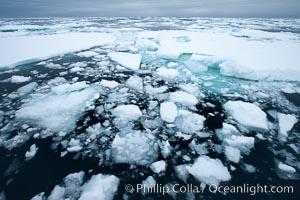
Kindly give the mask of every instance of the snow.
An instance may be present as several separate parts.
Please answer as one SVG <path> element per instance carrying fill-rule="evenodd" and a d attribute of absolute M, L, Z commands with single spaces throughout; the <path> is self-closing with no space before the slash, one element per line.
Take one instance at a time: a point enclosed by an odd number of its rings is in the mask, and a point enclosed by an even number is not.
<path fill-rule="evenodd" d="M 101 80 L 100 85 L 104 87 L 107 87 L 112 89 L 117 87 L 119 84 L 119 83 L 115 81 L 103 80 L 105 79 Z"/>
<path fill-rule="evenodd" d="M 141 93 L 143 93 L 144 88 L 143 85 L 143 79 L 140 77 L 136 76 L 132 76 L 126 81 L 126 85 L 130 88 L 135 90 Z"/>
<path fill-rule="evenodd" d="M 80 196 L 79 200 L 89 200 L 93 199 L 102 200 L 111 200 L 113 199 L 116 192 L 117 192 L 120 180 L 116 176 L 112 175 L 105 175 L 99 174 L 97 175 L 93 175 L 89 181 L 83 185 L 82 190 L 81 196 Z"/>
<path fill-rule="evenodd" d="M 134 70 L 138 70 L 140 66 L 141 62 L 141 56 L 140 54 L 136 54 L 121 52 L 112 52 L 107 55 L 112 59 L 112 60 L 129 69 Z"/>
<path fill-rule="evenodd" d="M 53 93 L 34 96 L 17 111 L 16 112 L 16 117 L 18 120 L 25 121 L 33 125 L 37 125 L 42 128 L 48 128 L 58 132 L 63 131 L 68 132 L 73 130 L 76 126 L 76 121 L 82 116 L 83 109 L 87 105 L 92 102 L 97 90 L 89 87 L 81 91 L 76 91 L 69 93 L 57 95 Z"/>
<path fill-rule="evenodd" d="M 256 105 L 251 103 L 240 101 L 228 101 L 228 102 L 224 104 L 224 107 L 227 112 L 238 122 L 243 125 L 249 128 L 258 129 L 268 130 L 268 123 L 267 116 L 264 111 L 263 111 Z"/>
<path fill-rule="evenodd" d="M 296 117 L 295 116 L 290 114 L 286 114 L 278 113 L 279 129 L 279 133 L 284 136 L 287 137 L 288 135 L 288 133 L 293 127 L 297 122 L 298 121 Z"/>
<path fill-rule="evenodd" d="M 32 146 L 31 144 L 29 151 L 26 152 L 25 155 L 26 160 L 31 160 L 36 154 L 38 149 L 34 143 Z"/>
<path fill-rule="evenodd" d="M 150 168 L 154 173 L 159 174 L 165 171 L 167 166 L 167 163 L 165 161 L 161 160 L 162 161 L 157 161 L 151 164 L 150 167 Z"/>
<path fill-rule="evenodd" d="M 169 100 L 173 102 L 179 103 L 187 106 L 193 106 L 197 104 L 198 102 L 197 98 L 193 95 L 182 91 L 175 91 L 177 92 L 173 92 L 169 94 Z"/>
<path fill-rule="evenodd" d="M 196 178 L 197 180 L 206 184 L 213 184 L 218 185 L 222 181 L 228 181 L 232 178 L 228 170 L 219 159 L 213 159 L 207 156 L 201 156 L 196 159 L 194 163 L 191 167 L 187 167 L 188 172 Z"/>
<path fill-rule="evenodd" d="M 85 81 L 80 81 L 82 82 L 77 82 L 73 84 L 69 84 L 69 83 L 56 86 L 51 89 L 51 93 L 52 92 L 55 94 L 59 94 L 57 95 L 68 93 L 75 91 L 81 90 L 87 88 L 88 86 Z"/>
<path fill-rule="evenodd" d="M 169 69 L 165 67 L 162 67 L 157 69 L 155 74 L 156 74 L 162 78 L 164 79 L 171 80 L 177 77 L 178 75 L 179 77 L 179 73 L 178 70 L 174 69 Z"/>
<path fill-rule="evenodd" d="M 120 105 L 115 108 L 111 110 L 112 115 L 119 119 L 126 121 L 133 121 L 138 119 L 143 115 L 139 107 L 135 105 Z"/>
<path fill-rule="evenodd" d="M 153 136 L 139 131 L 133 131 L 132 131 L 123 135 L 117 134 L 112 144 L 112 158 L 113 162 L 118 163 L 125 163 L 141 165 L 147 165 L 153 163 L 158 157 L 158 146 Z"/>
<path fill-rule="evenodd" d="M 94 46 L 102 45 L 114 42 L 115 37 L 106 33 L 74 33 L 66 33 L 50 35 L 33 35 L 14 37 L 0 37 L 0 41 L 1 45 L 0 50 L 0 55 L 2 55 L 0 62 L 0 68 L 7 67 L 13 67 L 22 64 L 45 59 L 71 52 L 79 51 L 81 50 L 90 48 Z"/>
<path fill-rule="evenodd" d="M 225 154 L 228 160 L 233 162 L 235 163 L 239 163 L 241 155 L 241 154 L 240 150 L 234 147 L 228 146 L 226 146 L 225 149 Z"/>
<path fill-rule="evenodd" d="M 29 82 L 31 79 L 31 77 L 19 76 L 15 75 L 11 77 L 11 82 L 14 83 L 20 83 Z"/>
<path fill-rule="evenodd" d="M 295 173 L 296 172 L 295 168 L 292 167 L 288 165 L 281 162 L 279 162 L 278 167 L 279 169 L 285 172 L 290 173 Z"/>
<path fill-rule="evenodd" d="M 178 113 L 178 115 L 175 120 L 175 123 L 178 129 L 184 133 L 188 134 L 192 134 L 197 132 L 201 130 L 202 129 L 204 125 L 205 117 L 202 116 L 195 113 L 190 112 L 185 110 L 179 110 Z"/>
<path fill-rule="evenodd" d="M 164 102 L 160 104 L 160 113 L 161 119 L 165 121 L 170 123 L 174 122 L 174 121 L 177 116 L 177 106 L 172 102 Z"/>

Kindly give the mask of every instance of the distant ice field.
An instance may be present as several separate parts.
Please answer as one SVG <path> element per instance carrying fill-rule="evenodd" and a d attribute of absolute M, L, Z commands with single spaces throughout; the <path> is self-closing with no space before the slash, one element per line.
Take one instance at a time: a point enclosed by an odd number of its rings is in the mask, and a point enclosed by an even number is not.
<path fill-rule="evenodd" d="M 98 199 L 102 200 L 127 199 L 253 199 L 250 195 L 211 193 L 207 191 L 199 194 L 187 193 L 150 194 L 146 192 L 126 191 L 126 185 L 144 184 L 147 188 L 156 183 L 171 188 L 176 184 L 182 185 L 191 184 L 203 186 L 212 184 L 216 186 L 248 185 L 292 185 L 295 192 L 288 197 L 299 197 L 300 179 L 300 121 L 300 19 L 175 18 L 46 18 L 42 19 L 0 19 L 0 199 L 31 199 L 36 200 L 55 199 Z M 282 195 L 259 193 L 256 199 L 282 199 Z"/>

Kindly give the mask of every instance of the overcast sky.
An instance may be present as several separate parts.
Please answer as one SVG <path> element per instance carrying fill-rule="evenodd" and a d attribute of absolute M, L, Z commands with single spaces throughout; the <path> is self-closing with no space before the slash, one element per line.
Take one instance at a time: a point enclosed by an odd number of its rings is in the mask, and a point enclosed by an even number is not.
<path fill-rule="evenodd" d="M 99 0 L 0 0 L 0 17 L 56 17 L 107 16 L 176 16 L 225 17 L 300 17 L 300 0 L 164 0 Z"/>

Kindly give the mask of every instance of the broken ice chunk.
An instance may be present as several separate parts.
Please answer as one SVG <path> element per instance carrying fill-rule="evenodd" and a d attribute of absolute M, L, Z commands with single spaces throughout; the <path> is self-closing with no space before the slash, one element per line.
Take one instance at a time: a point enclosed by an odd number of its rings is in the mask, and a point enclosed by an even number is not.
<path fill-rule="evenodd" d="M 189 175 L 189 173 L 187 169 L 187 166 L 189 165 L 182 164 L 184 165 L 179 165 L 175 167 L 175 171 L 178 178 L 182 180 L 182 181 L 186 183 Z"/>
<path fill-rule="evenodd" d="M 196 159 L 194 163 L 191 167 L 189 165 L 187 168 L 188 172 L 196 178 L 197 180 L 202 182 L 206 184 L 213 184 L 218 185 L 222 181 L 227 181 L 231 179 L 231 176 L 228 170 L 219 159 L 213 159 L 207 156 L 201 156 Z"/>
<path fill-rule="evenodd" d="M 242 136 L 232 135 L 224 140 L 225 143 L 232 147 L 234 147 L 240 150 L 242 152 L 240 153 L 249 154 L 250 152 L 250 151 L 254 146 L 254 137 L 250 137 Z"/>
<path fill-rule="evenodd" d="M 31 77 L 20 76 L 14 75 L 11 77 L 11 82 L 14 83 L 20 83 L 27 82 L 31 80 Z"/>
<path fill-rule="evenodd" d="M 17 93 L 20 95 L 24 95 L 29 93 L 35 89 L 37 86 L 38 88 L 38 83 L 34 82 L 30 82 L 32 83 L 28 83 L 27 85 L 23 86 L 17 90 Z"/>
<path fill-rule="evenodd" d="M 234 162 L 234 163 L 238 163 L 240 160 L 241 154 L 240 150 L 234 147 L 229 146 L 225 146 L 225 154 L 228 160 Z"/>
<path fill-rule="evenodd" d="M 162 78 L 169 80 L 171 80 L 177 77 L 179 74 L 178 70 L 174 69 L 169 69 L 165 67 L 160 67 L 162 68 L 158 68 L 156 71 L 156 74 Z"/>
<path fill-rule="evenodd" d="M 150 169 L 155 173 L 159 174 L 165 171 L 167 166 L 166 162 L 162 160 L 160 161 L 155 162 L 150 165 Z"/>
<path fill-rule="evenodd" d="M 31 144 L 29 151 L 26 152 L 25 155 L 26 160 L 31 160 L 36 154 L 38 149 L 34 143 L 32 146 Z"/>
<path fill-rule="evenodd" d="M 101 80 L 100 85 L 104 87 L 107 87 L 112 89 L 117 87 L 119 84 L 119 83 L 115 81 L 103 80 L 105 79 Z"/>
<path fill-rule="evenodd" d="M 133 121 L 138 119 L 143 115 L 139 107 L 135 105 L 121 105 L 115 108 L 111 111 L 112 115 L 119 119 L 126 121 Z"/>
<path fill-rule="evenodd" d="M 158 146 L 154 137 L 155 136 L 138 131 L 133 131 L 133 129 L 130 133 L 126 133 L 123 137 L 117 134 L 112 144 L 112 160 L 116 163 L 125 163 L 141 165 L 147 165 L 153 163 L 158 157 Z"/>
<path fill-rule="evenodd" d="M 69 132 L 73 130 L 76 126 L 76 121 L 81 117 L 83 110 L 87 104 L 92 103 L 94 99 L 93 98 L 97 91 L 93 88 L 87 88 L 83 90 L 60 95 L 46 94 L 36 96 L 22 106 L 20 110 L 16 111 L 16 116 L 18 120 L 26 121 L 30 124 L 38 125 L 42 128 L 48 128 L 58 132 L 60 131 Z"/>
<path fill-rule="evenodd" d="M 197 98 L 193 95 L 182 91 L 175 91 L 177 92 L 173 92 L 169 94 L 169 100 L 173 102 L 175 102 L 188 106 L 193 106 L 197 104 L 198 102 Z"/>
<path fill-rule="evenodd" d="M 88 86 L 85 81 L 80 81 L 82 82 L 77 82 L 73 84 L 67 84 L 69 83 L 65 84 L 59 85 L 55 87 L 52 88 L 51 91 L 56 94 L 63 94 L 79 90 L 83 89 L 88 87 Z"/>
<path fill-rule="evenodd" d="M 75 54 L 80 57 L 87 57 L 85 58 L 93 57 L 99 55 L 99 54 L 93 51 L 86 51 L 82 52 Z"/>
<path fill-rule="evenodd" d="M 174 122 L 174 121 L 177 116 L 177 105 L 176 107 L 175 103 L 171 102 L 164 102 L 160 104 L 160 113 L 161 119 L 165 121 L 170 123 Z"/>
<path fill-rule="evenodd" d="M 58 185 L 56 185 L 52 191 L 49 197 L 48 196 L 48 200 L 53 200 L 64 199 L 65 189 L 65 188 Z"/>
<path fill-rule="evenodd" d="M 192 134 L 197 132 L 201 130 L 203 127 L 205 119 L 206 118 L 202 116 L 195 113 L 190 112 L 185 110 L 180 110 L 179 112 L 178 110 L 178 115 L 175 120 L 175 123 L 178 129 L 183 132 L 187 134 Z"/>
<path fill-rule="evenodd" d="M 267 116 L 264 111 L 263 111 L 256 105 L 251 103 L 240 101 L 229 101 L 223 105 L 226 111 L 230 113 L 230 114 L 236 121 L 245 126 L 249 128 L 259 129 L 268 130 L 268 123 Z"/>
<path fill-rule="evenodd" d="M 117 191 L 119 184 L 119 178 L 113 175 L 105 175 L 100 174 L 96 175 L 93 175 L 89 181 L 82 186 L 82 192 L 80 197 L 79 200 L 89 200 L 93 199 L 102 200 L 111 200 L 115 197 L 114 196 Z"/>
<path fill-rule="evenodd" d="M 288 135 L 288 133 L 293 127 L 296 123 L 297 122 L 297 118 L 293 115 L 289 114 L 286 114 L 278 113 L 279 129 L 279 133 L 283 136 L 287 137 Z"/>
<path fill-rule="evenodd" d="M 143 79 L 137 76 L 132 76 L 126 81 L 126 85 L 130 88 L 135 90 L 141 93 L 143 93 Z"/>
<path fill-rule="evenodd" d="M 296 172 L 295 168 L 292 167 L 288 165 L 281 162 L 279 162 L 278 167 L 279 169 L 285 172 L 290 173 L 295 173 Z"/>
<path fill-rule="evenodd" d="M 136 54 L 121 52 L 112 52 L 108 54 L 108 55 L 112 60 L 118 63 L 123 66 L 132 70 L 138 70 L 140 66 L 141 60 L 141 56 L 140 54 Z"/>

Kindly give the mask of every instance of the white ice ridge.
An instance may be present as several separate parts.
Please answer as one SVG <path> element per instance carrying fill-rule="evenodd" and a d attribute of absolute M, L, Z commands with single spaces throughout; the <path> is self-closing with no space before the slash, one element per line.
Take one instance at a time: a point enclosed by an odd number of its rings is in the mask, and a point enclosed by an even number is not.
<path fill-rule="evenodd" d="M 135 54 L 123 52 L 112 52 L 107 55 L 112 59 L 112 60 L 129 69 L 134 70 L 138 70 L 140 66 L 141 60 L 142 59 L 140 54 Z"/>
<path fill-rule="evenodd" d="M 47 35 L 43 35 L 12 37 L 0 37 L 0 53 L 1 57 L 0 62 L 0 68 L 13 67 L 22 64 L 45 59 L 55 56 L 64 54 L 66 53 L 78 51 L 90 48 L 95 46 L 102 45 L 114 42 L 115 37 L 106 33 L 62 33 L 64 34 Z"/>
<path fill-rule="evenodd" d="M 268 124 L 267 115 L 256 105 L 251 103 L 240 101 L 229 101 L 223 105 L 226 111 L 230 113 L 230 114 L 236 121 L 245 126 L 249 128 L 268 130 Z"/>

